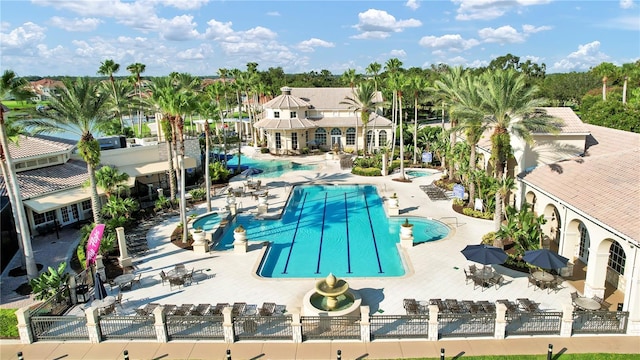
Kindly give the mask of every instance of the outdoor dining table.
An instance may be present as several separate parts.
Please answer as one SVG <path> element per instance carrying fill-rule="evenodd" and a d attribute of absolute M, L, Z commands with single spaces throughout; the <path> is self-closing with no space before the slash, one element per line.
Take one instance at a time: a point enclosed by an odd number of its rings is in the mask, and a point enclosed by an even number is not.
<path fill-rule="evenodd" d="M 545 282 L 549 282 L 553 280 L 554 280 L 554 275 L 547 272 L 539 271 L 537 271 L 532 274 L 533 278 L 539 281 Z"/>
<path fill-rule="evenodd" d="M 484 267 L 482 268 L 477 270 L 474 274 L 474 275 L 483 280 L 488 280 L 494 277 L 496 275 L 491 267 Z"/>
<path fill-rule="evenodd" d="M 92 301 L 91 303 L 91 307 L 94 307 L 99 309 L 103 309 L 108 307 L 114 304 L 116 299 L 114 296 L 108 296 L 101 300 L 97 299 Z"/>
<path fill-rule="evenodd" d="M 585 297 L 579 297 L 574 300 L 575 305 L 580 308 L 586 310 L 599 310 L 601 306 L 601 304 L 597 301 L 593 299 Z"/>
<path fill-rule="evenodd" d="M 129 284 L 134 280 L 135 276 L 134 274 L 128 273 L 126 274 L 120 275 L 115 278 L 114 281 L 115 284 L 118 285 L 121 290 L 128 284 Z"/>
<path fill-rule="evenodd" d="M 189 272 L 185 269 L 187 268 L 176 268 L 171 270 L 170 269 L 167 273 L 167 276 L 170 278 L 182 278 Z"/>

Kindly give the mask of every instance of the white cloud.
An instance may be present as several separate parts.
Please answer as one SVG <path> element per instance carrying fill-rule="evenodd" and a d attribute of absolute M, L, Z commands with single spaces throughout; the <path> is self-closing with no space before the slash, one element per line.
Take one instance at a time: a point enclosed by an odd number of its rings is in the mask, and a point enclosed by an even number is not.
<path fill-rule="evenodd" d="M 472 61 L 473 62 L 467 64 L 468 67 L 473 68 L 479 68 L 488 66 L 490 62 L 486 60 L 480 60 L 479 59 Z"/>
<path fill-rule="evenodd" d="M 418 27 L 422 25 L 421 21 L 414 19 L 398 20 L 392 15 L 383 10 L 369 9 L 367 11 L 358 14 L 359 23 L 353 27 L 362 32 L 362 33 L 354 36 L 351 38 L 360 39 L 383 39 L 395 32 L 402 32 L 405 28 L 414 27 Z"/>
<path fill-rule="evenodd" d="M 54 16 L 47 22 L 51 25 L 71 32 L 86 32 L 95 30 L 98 26 L 103 21 L 97 18 L 80 18 L 68 19 L 56 16 Z"/>
<path fill-rule="evenodd" d="M 3 31 L 0 35 L 0 43 L 2 50 L 13 48 L 30 47 L 45 39 L 45 28 L 31 22 L 27 22 L 22 25 L 8 32 Z"/>
<path fill-rule="evenodd" d="M 550 26 L 542 26 L 536 27 L 533 25 L 525 24 L 521 26 L 525 34 L 537 33 L 538 32 L 551 30 L 554 27 Z"/>
<path fill-rule="evenodd" d="M 503 16 L 505 13 L 514 9 L 534 5 L 545 4 L 550 2 L 552 0 L 468 0 L 452 0 L 453 3 L 458 5 L 456 20 L 491 20 Z"/>
<path fill-rule="evenodd" d="M 174 7 L 181 10 L 191 10 L 198 9 L 207 4 L 211 0 L 155 0 L 165 6 L 169 6 Z"/>
<path fill-rule="evenodd" d="M 400 49 L 394 49 L 389 52 L 389 56 L 393 58 L 404 58 L 408 55 L 407 54 L 404 50 Z"/>
<path fill-rule="evenodd" d="M 440 37 L 430 36 L 426 36 L 420 39 L 419 43 L 421 46 L 434 49 L 434 53 L 439 55 L 443 53 L 443 51 L 461 51 L 469 49 L 476 46 L 481 42 L 475 39 L 469 39 L 467 40 L 463 39 L 461 35 L 457 34 L 448 34 Z"/>
<path fill-rule="evenodd" d="M 405 4 L 405 6 L 411 8 L 409 9 L 415 10 L 419 8 L 420 6 L 420 4 L 418 0 L 408 0 Z"/>
<path fill-rule="evenodd" d="M 187 15 L 181 15 L 169 20 L 163 18 L 158 24 L 157 29 L 162 39 L 177 41 L 181 41 L 193 39 L 200 37 L 200 35 L 196 29 L 197 25 L 193 20 L 193 16 Z"/>
<path fill-rule="evenodd" d="M 634 7 L 635 5 L 633 0 L 620 0 L 620 2 L 619 3 L 621 8 L 625 9 L 629 9 Z"/>
<path fill-rule="evenodd" d="M 611 19 L 597 24 L 597 26 L 607 28 L 627 30 L 637 31 L 640 30 L 640 15 L 631 15 L 627 16 L 624 16 Z"/>
<path fill-rule="evenodd" d="M 205 38 L 211 39 L 215 40 L 223 38 L 233 34 L 234 30 L 232 28 L 232 22 L 228 22 L 224 23 L 212 19 L 207 23 L 208 27 L 205 33 Z"/>
<path fill-rule="evenodd" d="M 593 41 L 593 42 L 578 46 L 578 50 L 571 53 L 565 58 L 553 64 L 552 68 L 553 70 L 566 72 L 569 71 L 586 70 L 603 62 L 609 60 L 609 56 L 600 51 L 600 41 Z"/>
<path fill-rule="evenodd" d="M 268 16 L 281 16 L 281 14 L 277 11 L 270 11 L 265 14 Z"/>
<path fill-rule="evenodd" d="M 330 48 L 335 47 L 335 44 L 331 42 L 327 42 L 327 41 L 315 38 L 311 38 L 311 39 L 300 42 L 297 46 L 297 47 L 300 51 L 307 52 L 314 52 L 316 47 L 321 47 Z"/>
<path fill-rule="evenodd" d="M 484 42 L 491 43 L 497 43 L 501 44 L 510 43 L 519 43 L 524 42 L 525 38 L 524 34 L 518 32 L 517 30 L 510 26 L 503 26 L 497 29 L 489 28 L 484 28 L 478 31 L 478 35 Z"/>

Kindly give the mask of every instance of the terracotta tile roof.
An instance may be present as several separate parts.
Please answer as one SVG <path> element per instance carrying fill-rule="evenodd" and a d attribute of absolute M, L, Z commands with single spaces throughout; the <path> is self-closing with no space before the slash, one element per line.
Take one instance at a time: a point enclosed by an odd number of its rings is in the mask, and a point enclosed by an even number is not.
<path fill-rule="evenodd" d="M 591 133 L 591 144 L 585 156 L 539 167 L 522 176 L 522 180 L 570 207 L 577 209 L 595 221 L 602 223 L 631 238 L 640 241 L 640 134 L 614 130 L 592 125 L 585 125 Z"/>
<path fill-rule="evenodd" d="M 266 108 L 277 109 L 297 109 L 301 108 L 305 109 L 310 107 L 310 104 L 306 101 L 300 98 L 293 95 L 287 95 L 283 94 L 276 97 L 262 106 Z"/>
<path fill-rule="evenodd" d="M 66 164 L 53 166 L 32 170 L 17 173 L 18 181 L 21 191 L 22 198 L 27 199 L 58 191 L 80 186 L 88 179 L 88 175 L 85 161 L 69 160 Z"/>
<path fill-rule="evenodd" d="M 267 118 L 257 121 L 253 126 L 257 128 L 270 129 L 276 130 L 279 129 L 285 130 L 290 129 L 290 130 L 297 129 L 315 128 L 316 124 L 312 121 L 305 118 L 283 119 L 276 119 Z"/>
<path fill-rule="evenodd" d="M 12 142 L 8 143 L 8 147 L 11 155 L 14 160 L 27 158 L 68 151 L 74 147 L 76 142 L 57 138 L 40 136 L 35 137 L 27 136 L 19 136 L 17 145 Z"/>
<path fill-rule="evenodd" d="M 349 106 L 344 104 L 340 104 L 340 102 L 345 100 L 345 97 L 352 97 L 353 93 L 351 88 L 348 87 L 344 88 L 291 88 L 291 94 L 298 97 L 312 105 L 316 109 L 320 110 L 337 109 L 341 109 L 345 110 L 349 109 Z"/>

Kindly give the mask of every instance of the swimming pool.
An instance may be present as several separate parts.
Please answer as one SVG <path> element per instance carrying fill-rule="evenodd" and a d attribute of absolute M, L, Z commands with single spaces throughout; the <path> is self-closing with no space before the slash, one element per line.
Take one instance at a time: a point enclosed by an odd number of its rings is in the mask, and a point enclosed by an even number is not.
<path fill-rule="evenodd" d="M 205 231 L 211 231 L 221 223 L 222 217 L 217 213 L 210 213 L 205 216 L 200 217 L 194 220 L 192 227 L 195 229 L 201 229 Z"/>
<path fill-rule="evenodd" d="M 256 220 L 251 216 L 240 215 L 228 226 L 215 250 L 233 249 L 233 230 L 240 224 L 247 230 L 247 239 L 251 241 L 267 241 L 272 242 L 258 270 L 258 276 L 270 278 L 312 278 L 323 277 L 331 273 L 340 277 L 398 277 L 406 273 L 396 245 L 399 241 L 399 228 L 405 218 L 388 218 L 375 186 L 367 185 L 302 185 L 294 188 L 280 220 Z M 415 242 L 435 241 L 448 235 L 448 226 L 436 221 L 416 217 L 408 219 L 414 224 Z"/>
<path fill-rule="evenodd" d="M 405 173 L 407 176 L 414 177 L 420 177 L 429 176 L 439 172 L 439 171 L 432 169 L 413 169 L 409 170 L 406 170 Z"/>
<path fill-rule="evenodd" d="M 252 158 L 241 154 L 241 163 L 240 161 L 241 168 L 251 167 L 263 170 L 263 173 L 252 176 L 258 178 L 274 178 L 279 177 L 288 171 L 307 170 L 311 170 L 315 169 L 315 165 L 306 165 L 284 160 L 263 160 Z M 237 167 L 238 163 L 238 159 L 237 154 L 227 161 L 227 165 L 233 167 Z"/>

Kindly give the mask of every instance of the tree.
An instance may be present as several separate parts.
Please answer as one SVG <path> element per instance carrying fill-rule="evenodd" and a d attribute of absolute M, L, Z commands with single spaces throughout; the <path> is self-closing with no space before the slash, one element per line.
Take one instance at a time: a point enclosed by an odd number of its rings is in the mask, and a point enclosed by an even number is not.
<path fill-rule="evenodd" d="M 114 195 L 120 196 L 122 192 L 126 193 L 129 189 L 126 184 L 130 176 L 126 173 L 120 171 L 114 167 L 110 166 L 103 166 L 95 172 L 96 180 L 96 185 L 103 190 L 107 199 Z"/>
<path fill-rule="evenodd" d="M 375 112 L 378 105 L 376 97 L 376 92 L 369 82 L 361 82 L 357 88 L 353 90 L 352 96 L 346 96 L 344 100 L 339 103 L 341 104 L 348 105 L 351 110 L 357 115 L 358 111 L 360 114 L 360 118 L 363 128 L 363 137 L 365 144 L 364 154 L 367 155 L 367 125 L 369 121 L 370 114 Z M 357 132 L 356 130 L 356 144 L 357 142 Z"/>
<path fill-rule="evenodd" d="M 372 79 L 374 82 L 375 91 L 377 92 L 378 90 L 378 80 L 380 72 L 382 68 L 382 65 L 377 62 L 372 62 L 374 63 L 369 64 L 365 70 L 368 75 L 371 75 Z"/>
<path fill-rule="evenodd" d="M 414 139 L 413 160 L 413 164 L 417 163 L 417 145 L 418 139 L 418 111 L 419 99 L 427 86 L 427 84 L 423 76 L 419 75 L 414 75 L 409 78 L 409 90 L 413 98 L 414 102 L 414 126 L 413 135 Z"/>
<path fill-rule="evenodd" d="M 392 157 L 394 156 L 395 152 L 396 135 L 397 117 L 398 104 L 397 93 L 400 87 L 398 76 L 399 76 L 402 69 L 403 63 L 397 58 L 392 58 L 387 60 L 384 67 L 386 74 L 387 87 L 392 91 L 392 104 L 391 108 L 392 112 L 393 135 L 392 144 Z"/>
<path fill-rule="evenodd" d="M 211 141 L 210 136 L 211 132 L 209 122 L 209 116 L 213 119 L 219 116 L 221 109 L 220 109 L 217 90 L 215 86 L 207 86 L 201 95 L 201 99 L 198 103 L 198 109 L 200 114 L 205 116 L 204 128 L 205 132 L 205 185 L 206 193 L 207 211 L 211 213 L 211 192 L 210 161 L 210 145 Z"/>
<path fill-rule="evenodd" d="M 97 73 L 104 76 L 108 76 L 112 89 L 112 94 L 114 97 L 114 103 L 116 104 L 116 108 L 120 108 L 119 101 L 118 93 L 116 90 L 115 84 L 115 80 L 113 75 L 119 71 L 120 65 L 111 59 L 106 59 L 108 60 L 103 61 L 98 69 Z M 124 129 L 124 124 L 120 113 L 119 115 L 121 124 L 121 128 Z"/>
<path fill-rule="evenodd" d="M 2 166 L 2 173 L 10 203 L 11 203 L 13 216 L 17 227 L 18 240 L 23 257 L 28 279 L 33 279 L 38 276 L 38 272 L 31 244 L 31 240 L 27 218 L 22 201 L 22 197 L 11 155 L 8 146 L 8 135 L 11 129 L 5 122 L 5 111 L 8 109 L 2 104 L 1 100 L 10 94 L 17 99 L 25 99 L 31 94 L 30 87 L 27 81 L 21 78 L 18 78 L 14 72 L 10 70 L 6 70 L 3 74 L 0 82 L 0 163 Z"/>
<path fill-rule="evenodd" d="M 608 80 L 616 81 L 615 77 L 617 77 L 619 73 L 618 68 L 613 64 L 608 62 L 604 62 L 590 69 L 590 72 L 602 78 L 602 97 L 603 101 L 606 101 L 607 83 Z"/>
<path fill-rule="evenodd" d="M 146 68 L 146 65 L 139 63 L 134 63 L 127 66 L 127 70 L 133 75 L 135 75 L 135 79 L 136 79 L 135 83 L 138 89 L 138 95 L 141 103 L 142 94 L 141 83 L 141 79 L 140 74 L 144 72 Z M 139 129 L 140 134 L 142 131 L 142 112 L 138 109 L 138 123 Z"/>
<path fill-rule="evenodd" d="M 33 129 L 34 133 L 51 133 L 70 132 L 79 137 L 78 150 L 81 157 L 86 163 L 91 192 L 91 200 L 94 223 L 98 224 L 102 222 L 100 199 L 98 195 L 95 171 L 100 162 L 100 146 L 93 134 L 99 132 L 113 116 L 108 105 L 109 96 L 101 91 L 100 83 L 86 78 L 79 78 L 74 81 L 68 80 L 64 81 L 65 89 L 58 96 L 51 99 L 49 109 L 42 113 L 45 118 L 23 120 L 25 127 Z"/>

